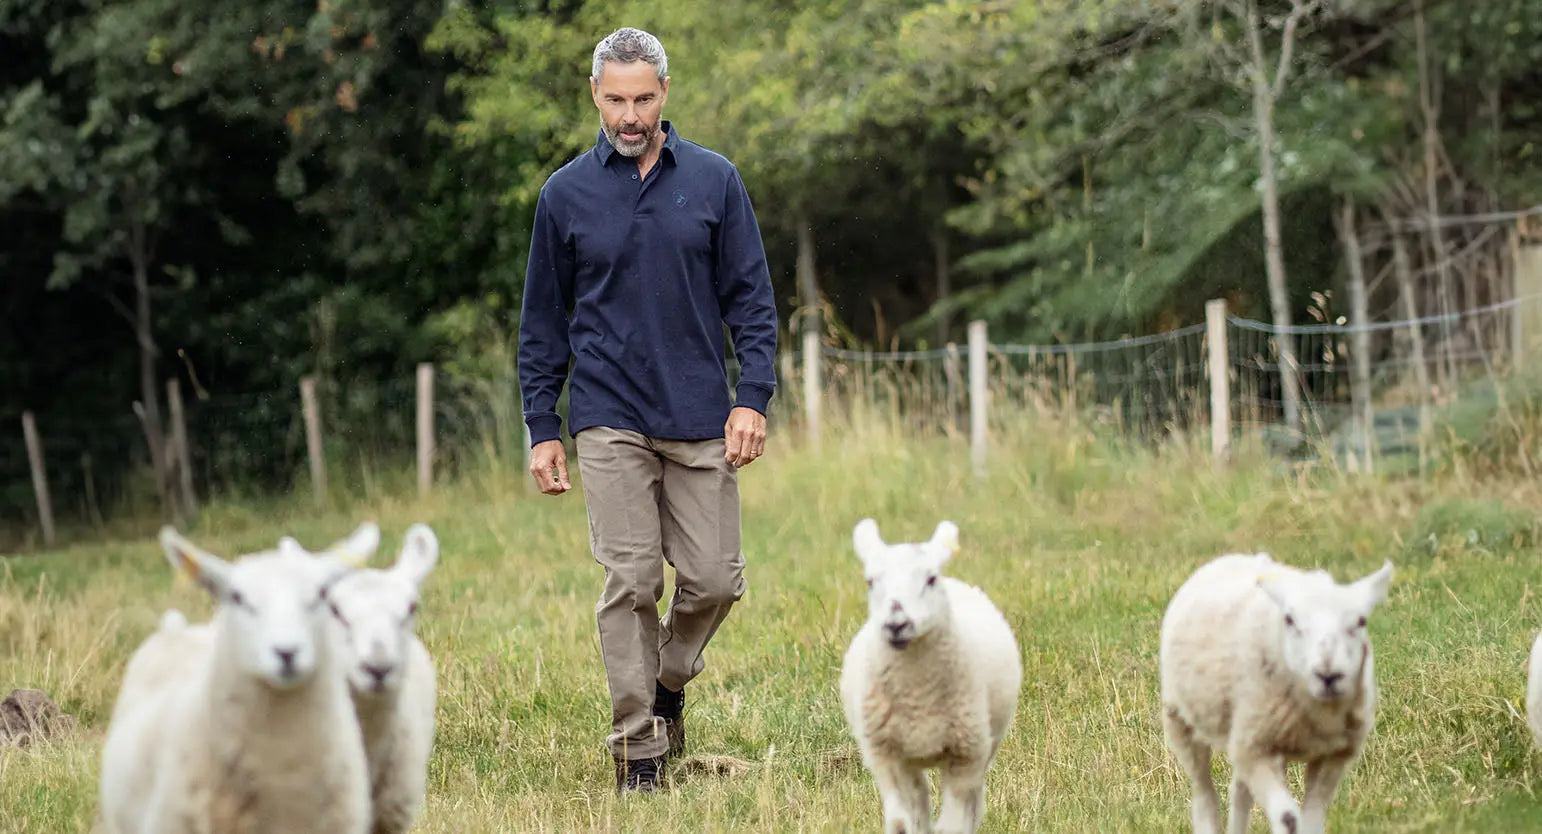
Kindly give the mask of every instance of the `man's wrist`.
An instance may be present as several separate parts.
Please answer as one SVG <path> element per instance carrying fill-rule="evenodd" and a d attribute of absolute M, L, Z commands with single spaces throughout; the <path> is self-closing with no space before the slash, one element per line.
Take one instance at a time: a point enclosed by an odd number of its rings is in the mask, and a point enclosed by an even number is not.
<path fill-rule="evenodd" d="M 741 383 L 737 386 L 734 407 L 748 408 L 765 416 L 767 412 L 769 403 L 772 393 L 768 388 L 754 383 Z"/>
<path fill-rule="evenodd" d="M 561 438 L 561 416 L 550 414 L 543 414 L 529 417 L 526 422 L 529 431 L 531 447 Z"/>

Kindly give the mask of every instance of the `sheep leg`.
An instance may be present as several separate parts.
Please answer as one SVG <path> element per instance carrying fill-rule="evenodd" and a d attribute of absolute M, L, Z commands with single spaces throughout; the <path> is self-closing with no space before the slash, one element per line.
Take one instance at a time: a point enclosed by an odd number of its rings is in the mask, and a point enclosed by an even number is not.
<path fill-rule="evenodd" d="M 930 793 L 923 770 L 898 762 L 880 760 L 874 763 L 872 770 L 883 804 L 885 824 L 885 834 L 930 834 Z"/>
<path fill-rule="evenodd" d="M 1309 762 L 1306 769 L 1305 788 L 1303 806 L 1303 834 L 1308 834 L 1325 832 L 1328 812 L 1337 787 L 1349 763 L 1349 757 L 1340 756 L 1319 759 Z"/>
<path fill-rule="evenodd" d="M 1232 753 L 1234 769 L 1263 808 L 1273 834 L 1304 834 L 1302 827 L 1302 813 L 1290 791 L 1285 779 L 1285 765 L 1283 757 L 1276 755 L 1262 755 L 1245 750 Z"/>
<path fill-rule="evenodd" d="M 1249 826 L 1251 812 L 1254 802 L 1252 794 L 1245 782 L 1234 774 L 1231 784 L 1230 799 L 1230 807 L 1228 819 L 1228 834 L 1246 834 Z"/>
<path fill-rule="evenodd" d="M 1167 745 L 1193 783 L 1193 796 L 1191 804 L 1192 823 L 1195 834 L 1220 834 L 1220 815 L 1219 800 L 1211 773 L 1211 748 L 1194 737 L 1193 729 L 1177 715 L 1176 709 L 1169 707 L 1164 713 L 1164 728 Z"/>
<path fill-rule="evenodd" d="M 986 769 L 989 763 L 978 761 L 968 761 L 945 766 L 942 772 L 942 796 L 937 828 L 938 834 L 974 834 L 984 816 L 986 784 Z"/>

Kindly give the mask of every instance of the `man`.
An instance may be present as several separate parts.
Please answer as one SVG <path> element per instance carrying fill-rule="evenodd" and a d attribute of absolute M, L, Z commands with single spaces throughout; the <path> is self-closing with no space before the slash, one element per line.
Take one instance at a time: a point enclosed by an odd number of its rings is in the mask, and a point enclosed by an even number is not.
<path fill-rule="evenodd" d="M 745 594 L 736 470 L 762 456 L 766 410 L 775 385 L 776 311 L 762 241 L 747 192 L 730 161 L 682 138 L 661 115 L 669 88 L 666 55 L 656 36 L 626 27 L 600 40 L 593 53 L 591 93 L 602 119 L 596 145 L 551 176 L 539 196 L 525 285 L 518 357 L 525 417 L 532 438 L 531 472 L 543 494 L 562 495 L 570 486 L 556 405 L 572 357 L 569 418 L 585 495 L 593 557 L 605 570 L 604 590 L 595 610 L 613 712 L 607 743 L 614 758 L 617 790 L 658 790 L 667 758 L 684 746 L 684 686 L 703 670 L 703 651 L 734 603 Z M 742 370 L 731 403 L 722 328 L 726 325 Z M 676 591 L 662 620 L 658 617 L 666 559 L 675 569 Z"/>

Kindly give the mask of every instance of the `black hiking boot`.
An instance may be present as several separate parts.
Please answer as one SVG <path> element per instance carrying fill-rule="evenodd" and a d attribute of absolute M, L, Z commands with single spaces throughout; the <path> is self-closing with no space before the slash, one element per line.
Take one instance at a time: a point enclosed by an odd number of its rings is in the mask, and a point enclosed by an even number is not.
<path fill-rule="evenodd" d="M 685 731 L 683 719 L 684 697 L 683 689 L 678 692 L 671 691 L 660 683 L 656 683 L 655 699 L 653 709 L 653 715 L 662 720 L 668 744 L 666 757 L 674 758 L 683 754 L 685 743 Z"/>
<path fill-rule="evenodd" d="M 631 760 L 615 758 L 616 789 L 618 794 L 629 793 L 653 793 L 662 791 L 664 787 L 665 764 L 666 760 L 664 755 Z"/>

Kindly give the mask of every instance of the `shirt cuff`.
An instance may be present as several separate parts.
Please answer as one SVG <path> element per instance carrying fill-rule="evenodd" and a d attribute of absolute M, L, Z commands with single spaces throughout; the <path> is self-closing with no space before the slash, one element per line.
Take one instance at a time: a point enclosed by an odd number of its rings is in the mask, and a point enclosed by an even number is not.
<path fill-rule="evenodd" d="M 528 427 L 532 447 L 543 442 L 554 440 L 560 440 L 561 424 L 561 416 L 553 414 L 539 414 L 527 418 L 526 423 Z"/>
<path fill-rule="evenodd" d="M 749 382 L 740 382 L 736 387 L 736 396 L 735 407 L 744 407 L 751 408 L 764 416 L 767 412 L 769 401 L 772 396 L 772 389 L 760 384 Z"/>

